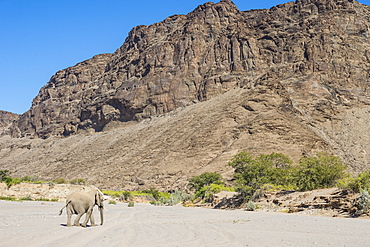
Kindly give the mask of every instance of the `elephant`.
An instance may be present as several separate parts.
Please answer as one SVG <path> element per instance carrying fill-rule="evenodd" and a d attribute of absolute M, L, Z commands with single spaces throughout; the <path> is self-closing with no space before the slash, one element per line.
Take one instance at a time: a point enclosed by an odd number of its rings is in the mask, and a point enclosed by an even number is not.
<path fill-rule="evenodd" d="M 88 192 L 73 192 L 67 197 L 66 204 L 60 211 L 60 216 L 62 213 L 64 208 L 66 208 L 67 216 L 67 225 L 68 227 L 72 226 L 71 223 L 72 214 L 78 214 L 74 222 L 74 226 L 80 226 L 79 221 L 82 215 L 86 213 L 86 217 L 84 221 L 81 226 L 85 228 L 90 219 L 91 226 L 96 226 L 92 212 L 95 205 L 97 205 L 99 209 L 100 213 L 101 225 L 103 225 L 103 194 L 98 188 L 94 187 L 93 189 Z"/>

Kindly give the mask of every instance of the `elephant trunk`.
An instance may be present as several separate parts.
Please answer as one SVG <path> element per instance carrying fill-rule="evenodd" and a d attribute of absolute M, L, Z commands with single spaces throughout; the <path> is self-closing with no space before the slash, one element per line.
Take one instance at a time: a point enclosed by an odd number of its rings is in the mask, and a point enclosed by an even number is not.
<path fill-rule="evenodd" d="M 103 206 L 101 206 L 99 207 L 100 213 L 101 226 L 102 224 L 103 226 L 103 208 L 104 210 Z"/>

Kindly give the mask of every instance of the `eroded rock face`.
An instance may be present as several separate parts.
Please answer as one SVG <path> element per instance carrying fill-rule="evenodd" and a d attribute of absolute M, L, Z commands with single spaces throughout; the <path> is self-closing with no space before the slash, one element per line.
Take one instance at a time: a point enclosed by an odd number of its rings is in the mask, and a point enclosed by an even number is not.
<path fill-rule="evenodd" d="M 13 124 L 18 120 L 20 116 L 17 114 L 12 113 L 0 110 L 0 136 L 4 135 L 8 135 L 10 134 L 10 130 L 9 129 L 11 126 Z"/>
<path fill-rule="evenodd" d="M 235 87 L 254 87 L 259 84 L 270 83 L 282 86 L 287 99 L 301 110 L 312 113 L 314 120 L 324 121 L 334 114 L 339 106 L 352 106 L 356 104 L 369 104 L 368 91 L 368 72 L 367 67 L 370 57 L 369 52 L 368 25 L 369 8 L 355 1 L 343 0 L 299 0 L 274 7 L 269 10 L 241 11 L 229 0 L 224 0 L 216 4 L 207 3 L 198 7 L 187 15 L 172 16 L 159 23 L 148 26 L 140 26 L 133 28 L 123 45 L 113 54 L 103 54 L 64 70 L 57 72 L 34 100 L 31 109 L 22 116 L 18 124 L 19 132 L 13 132 L 13 136 L 35 135 L 39 137 L 54 135 L 68 136 L 81 130 L 92 129 L 100 132 L 108 122 L 138 120 L 168 112 L 176 108 L 206 100 L 223 93 Z M 306 103 L 299 102 L 307 99 Z"/>

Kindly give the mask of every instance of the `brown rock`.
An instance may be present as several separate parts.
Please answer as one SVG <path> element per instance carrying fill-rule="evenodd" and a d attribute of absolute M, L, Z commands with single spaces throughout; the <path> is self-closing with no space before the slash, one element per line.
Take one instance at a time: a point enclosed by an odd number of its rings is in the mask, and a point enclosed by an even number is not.
<path fill-rule="evenodd" d="M 0 136 L 5 135 L 9 135 L 10 133 L 10 129 L 12 125 L 13 124 L 19 119 L 19 115 L 17 114 L 12 113 L 0 110 Z"/>

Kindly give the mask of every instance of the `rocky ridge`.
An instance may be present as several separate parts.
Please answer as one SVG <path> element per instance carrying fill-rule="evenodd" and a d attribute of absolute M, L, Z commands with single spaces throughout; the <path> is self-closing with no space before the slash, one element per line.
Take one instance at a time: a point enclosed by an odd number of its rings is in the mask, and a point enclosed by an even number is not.
<path fill-rule="evenodd" d="M 9 135 L 11 134 L 9 130 L 9 129 L 13 123 L 14 124 L 18 120 L 20 116 L 17 114 L 12 113 L 0 110 L 0 135 Z"/>
<path fill-rule="evenodd" d="M 19 139 L 4 135 L 0 141 L 1 167 L 15 167 L 18 174 L 25 174 L 37 167 L 37 173 L 46 177 L 59 177 L 88 176 L 92 182 L 102 184 L 109 177 L 109 187 L 121 183 L 131 187 L 156 185 L 163 188 L 184 187 L 188 177 L 206 171 L 231 172 L 225 165 L 234 154 L 244 149 L 254 153 L 282 152 L 297 160 L 301 157 L 323 151 L 340 156 L 353 172 L 369 168 L 369 91 L 369 35 L 370 7 L 351 0 L 300 0 L 279 5 L 267 10 L 240 11 L 230 0 L 223 0 L 218 3 L 205 3 L 189 14 L 172 16 L 159 23 L 133 28 L 123 45 L 113 54 L 103 54 L 56 73 L 35 98 L 32 107 L 6 130 L 13 137 L 24 137 Z"/>

